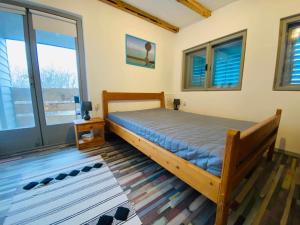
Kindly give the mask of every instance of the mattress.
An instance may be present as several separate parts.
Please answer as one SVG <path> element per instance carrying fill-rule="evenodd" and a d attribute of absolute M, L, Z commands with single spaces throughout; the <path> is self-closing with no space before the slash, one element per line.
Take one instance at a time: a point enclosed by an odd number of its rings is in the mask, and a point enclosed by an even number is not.
<path fill-rule="evenodd" d="M 120 112 L 113 112 L 108 114 L 108 118 L 112 121 L 156 144 L 184 159 L 205 170 L 214 175 L 219 176 L 221 174 L 227 130 L 230 128 L 236 129 L 242 131 L 254 125 L 253 122 L 230 119 L 210 116 L 159 108 L 155 109 L 151 109 L 134 111 Z"/>

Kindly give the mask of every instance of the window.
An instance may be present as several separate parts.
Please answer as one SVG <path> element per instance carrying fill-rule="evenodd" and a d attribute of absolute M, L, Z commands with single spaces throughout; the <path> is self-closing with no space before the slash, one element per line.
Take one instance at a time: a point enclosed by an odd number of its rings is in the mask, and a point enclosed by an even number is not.
<path fill-rule="evenodd" d="M 48 125 L 54 125 L 58 124 L 71 123 L 76 117 L 74 105 L 74 96 L 80 96 L 79 83 L 79 78 L 77 56 L 78 53 L 76 39 L 77 41 L 77 31 L 76 22 L 77 21 L 34 10 L 29 10 L 32 14 L 33 28 L 35 32 L 35 36 L 39 71 L 42 90 L 43 101 L 46 123 Z"/>
<path fill-rule="evenodd" d="M 35 126 L 32 101 L 32 95 L 30 91 L 30 80 L 28 71 L 25 40 L 25 32 L 23 27 L 25 10 L 15 9 L 10 9 L 10 11 L 3 10 L 0 6 L 0 86 L 0 131 L 22 128 L 30 128 Z"/>
<path fill-rule="evenodd" d="M 246 31 L 242 31 L 207 43 L 188 50 L 184 51 L 184 62 L 183 85 L 183 90 L 240 90 L 241 86 L 243 67 L 244 55 L 245 51 Z"/>
<path fill-rule="evenodd" d="M 188 85 L 191 87 L 205 87 L 206 66 L 206 48 L 203 48 L 189 54 L 188 54 L 186 58 L 187 62 L 187 67 L 188 81 Z"/>
<path fill-rule="evenodd" d="M 242 56 L 242 38 L 241 38 L 217 45 L 212 47 L 213 54 L 212 73 L 212 86 L 214 87 L 223 88 L 230 87 L 234 88 L 238 86 L 240 81 L 241 60 Z"/>
<path fill-rule="evenodd" d="M 290 17 L 281 20 L 280 29 L 279 45 L 278 49 L 277 64 L 274 85 L 274 90 L 300 90 L 300 15 L 296 16 Z"/>

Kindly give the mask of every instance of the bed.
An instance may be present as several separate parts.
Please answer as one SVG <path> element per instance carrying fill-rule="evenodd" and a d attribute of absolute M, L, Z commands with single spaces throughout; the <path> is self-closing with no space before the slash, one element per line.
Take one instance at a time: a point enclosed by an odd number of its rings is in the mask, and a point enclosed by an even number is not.
<path fill-rule="evenodd" d="M 102 97 L 103 103 L 103 115 L 106 121 L 106 127 L 112 132 L 116 134 L 134 146 L 153 160 L 198 191 L 217 204 L 216 220 L 215 225 L 223 225 L 227 223 L 227 219 L 229 208 L 231 194 L 233 190 L 247 174 L 253 170 L 267 150 L 268 159 L 272 158 L 281 115 L 281 110 L 277 110 L 275 114 L 263 121 L 258 123 L 208 116 L 176 111 L 165 109 L 164 93 L 133 93 L 111 92 L 103 91 Z M 109 103 L 112 101 L 128 101 L 131 100 L 160 100 L 160 108 L 127 112 L 117 112 L 109 113 Z"/>

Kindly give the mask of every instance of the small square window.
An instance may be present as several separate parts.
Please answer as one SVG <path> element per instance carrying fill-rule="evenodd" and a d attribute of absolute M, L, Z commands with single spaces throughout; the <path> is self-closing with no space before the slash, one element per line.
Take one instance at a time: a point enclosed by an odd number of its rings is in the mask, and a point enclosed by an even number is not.
<path fill-rule="evenodd" d="M 280 32 L 277 62 L 276 72 L 274 84 L 274 90 L 300 90 L 300 16 L 295 16 L 287 18 L 281 20 L 280 28 L 281 32 Z"/>

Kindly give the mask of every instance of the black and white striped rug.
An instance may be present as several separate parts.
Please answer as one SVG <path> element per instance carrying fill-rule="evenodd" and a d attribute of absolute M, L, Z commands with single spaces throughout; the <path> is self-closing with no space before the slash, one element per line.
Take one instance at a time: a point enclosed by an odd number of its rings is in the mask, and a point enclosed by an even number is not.
<path fill-rule="evenodd" d="M 133 206 L 129 201 L 127 197 L 110 170 L 100 156 L 97 156 L 81 160 L 73 164 L 66 165 L 62 168 L 57 168 L 41 175 L 38 170 L 36 173 L 24 178 L 21 185 L 18 194 L 14 197 L 3 225 L 43 225 L 52 224 L 85 225 L 128 224 L 129 225 L 142 224 L 136 213 Z"/>

